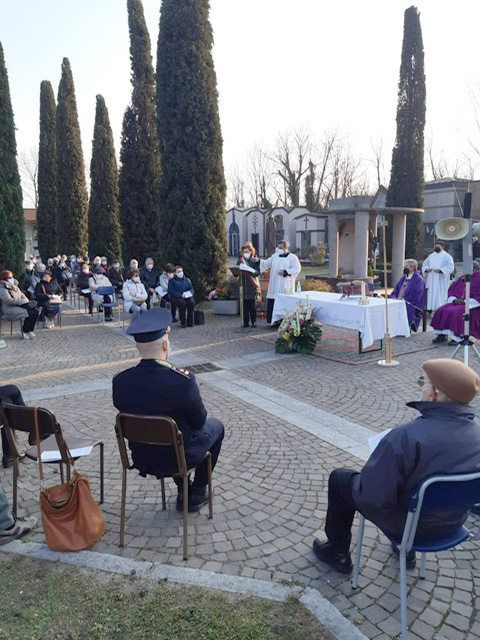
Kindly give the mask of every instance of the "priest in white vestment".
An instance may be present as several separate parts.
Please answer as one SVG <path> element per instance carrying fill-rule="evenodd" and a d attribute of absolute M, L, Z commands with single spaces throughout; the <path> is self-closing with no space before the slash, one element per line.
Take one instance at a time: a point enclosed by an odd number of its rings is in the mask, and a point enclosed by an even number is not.
<path fill-rule="evenodd" d="M 454 269 L 454 262 L 452 257 L 444 250 L 445 244 L 442 240 L 437 240 L 435 246 L 434 252 L 427 257 L 423 263 L 422 268 L 422 272 L 425 278 L 427 293 L 427 311 L 434 311 L 447 302 L 448 293 L 448 289 L 450 282 L 450 275 Z"/>
<path fill-rule="evenodd" d="M 270 277 L 267 295 L 267 323 L 271 323 L 275 298 L 277 294 L 283 294 L 294 293 L 295 289 L 295 281 L 301 270 L 301 266 L 298 257 L 294 254 L 289 252 L 289 245 L 287 240 L 280 240 L 277 244 L 276 252 L 269 258 L 265 260 L 261 260 L 261 268 L 262 272 L 270 268 Z"/>

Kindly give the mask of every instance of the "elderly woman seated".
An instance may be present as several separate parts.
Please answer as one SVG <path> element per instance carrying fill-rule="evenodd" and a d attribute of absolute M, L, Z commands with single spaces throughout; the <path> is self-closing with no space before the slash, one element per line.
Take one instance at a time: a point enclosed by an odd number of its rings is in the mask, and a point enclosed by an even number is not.
<path fill-rule="evenodd" d="M 0 299 L 3 315 L 6 320 L 12 321 L 23 320 L 22 327 L 22 335 L 23 339 L 33 339 L 35 336 L 34 330 L 39 314 L 36 303 L 30 301 L 20 289 L 12 271 L 8 270 L 0 271 Z"/>
<path fill-rule="evenodd" d="M 60 287 L 56 281 L 52 279 L 51 273 L 49 271 L 45 271 L 42 276 L 40 281 L 35 288 L 35 297 L 42 310 L 42 313 L 45 319 L 45 324 L 47 328 L 52 329 L 54 328 L 54 321 L 61 309 L 63 293 Z"/>
<path fill-rule="evenodd" d="M 417 271 L 418 264 L 416 260 L 407 258 L 404 262 L 404 270 L 402 278 L 400 279 L 390 297 L 405 301 L 407 310 L 409 325 L 413 331 L 417 331 L 425 309 L 426 301 L 426 291 L 424 279 Z"/>

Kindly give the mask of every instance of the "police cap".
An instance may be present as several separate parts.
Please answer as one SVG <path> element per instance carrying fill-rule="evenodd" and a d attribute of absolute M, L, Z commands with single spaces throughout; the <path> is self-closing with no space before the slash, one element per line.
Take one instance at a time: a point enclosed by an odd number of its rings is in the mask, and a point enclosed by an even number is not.
<path fill-rule="evenodd" d="M 171 313 L 167 309 L 161 308 L 154 308 L 139 315 L 132 322 L 125 332 L 133 336 L 136 342 L 145 343 L 154 341 L 164 336 L 167 332 L 168 328 L 172 321 Z"/>

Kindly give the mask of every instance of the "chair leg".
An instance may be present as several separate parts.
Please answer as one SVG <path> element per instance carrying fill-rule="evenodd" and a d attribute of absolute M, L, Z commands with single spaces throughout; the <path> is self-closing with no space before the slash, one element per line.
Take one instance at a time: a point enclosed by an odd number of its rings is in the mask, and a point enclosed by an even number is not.
<path fill-rule="evenodd" d="M 123 468 L 122 473 L 122 483 L 121 504 L 120 527 L 120 541 L 119 546 L 122 547 L 124 546 L 124 540 L 125 518 L 125 514 L 126 492 L 126 470 L 127 469 Z"/>
<path fill-rule="evenodd" d="M 99 445 L 100 453 L 100 504 L 103 504 L 104 500 L 104 445 L 102 441 Z"/>
<path fill-rule="evenodd" d="M 162 510 L 166 510 L 166 505 L 165 486 L 165 482 L 163 476 L 161 479 L 161 483 L 162 503 Z"/>
<path fill-rule="evenodd" d="M 186 560 L 188 559 L 188 511 L 189 495 L 188 478 L 188 474 L 185 472 L 183 479 L 183 559 Z"/>
<path fill-rule="evenodd" d="M 62 485 L 64 482 L 64 473 L 63 464 L 60 460 L 59 465 L 60 475 Z"/>
<path fill-rule="evenodd" d="M 426 578 L 425 577 L 425 571 L 426 557 L 426 553 L 421 553 L 421 560 L 419 573 L 419 577 L 422 579 Z"/>
<path fill-rule="evenodd" d="M 356 551 L 355 555 L 354 570 L 352 580 L 352 588 L 357 590 L 358 582 L 359 568 L 361 556 L 361 552 L 363 541 L 364 528 L 365 524 L 365 519 L 363 515 L 359 514 L 359 523 L 358 530 Z"/>
<path fill-rule="evenodd" d="M 407 601 L 407 587 L 406 564 L 406 551 L 401 549 L 400 552 L 400 593 L 401 625 L 401 640 L 408 640 Z"/>
<path fill-rule="evenodd" d="M 213 519 L 213 506 L 212 483 L 212 461 L 210 451 L 207 454 L 207 463 L 208 485 L 208 489 L 209 511 L 209 519 Z"/>

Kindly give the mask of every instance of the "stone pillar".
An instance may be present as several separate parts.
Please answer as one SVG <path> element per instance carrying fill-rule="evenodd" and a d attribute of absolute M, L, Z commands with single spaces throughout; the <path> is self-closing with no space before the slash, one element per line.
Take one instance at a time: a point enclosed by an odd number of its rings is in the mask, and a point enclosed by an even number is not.
<path fill-rule="evenodd" d="M 395 213 L 393 216 L 393 227 L 392 250 L 392 286 L 394 287 L 403 274 L 403 265 L 405 258 L 406 228 L 406 213 Z"/>
<path fill-rule="evenodd" d="M 354 251 L 354 277 L 357 279 L 363 279 L 367 277 L 368 252 L 369 226 L 370 213 L 367 211 L 357 211 L 355 214 L 355 228 Z"/>
<path fill-rule="evenodd" d="M 328 238 L 329 260 L 329 276 L 335 278 L 338 276 L 338 244 L 339 240 L 338 231 L 338 216 L 331 212 L 328 216 Z"/>

